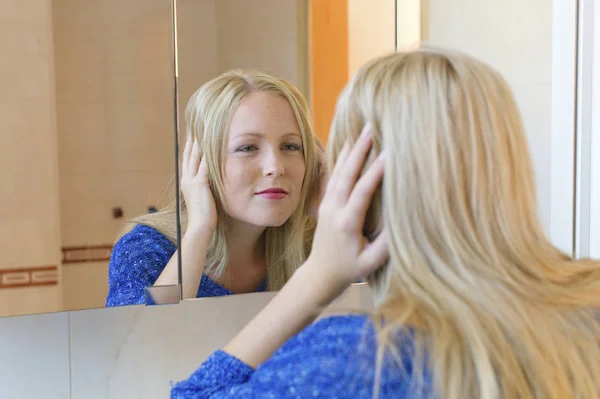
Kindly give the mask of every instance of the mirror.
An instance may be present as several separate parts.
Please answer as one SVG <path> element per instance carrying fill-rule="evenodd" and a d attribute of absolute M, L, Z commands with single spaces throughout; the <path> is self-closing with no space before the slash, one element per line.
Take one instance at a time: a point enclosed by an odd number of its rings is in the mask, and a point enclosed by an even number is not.
<path fill-rule="evenodd" d="M 3 75 L 11 101 L 3 103 L 5 148 L 10 148 L 2 157 L 5 183 L 0 240 L 3 256 L 0 272 L 0 316 L 5 316 L 104 307 L 108 292 L 107 279 L 108 262 L 115 243 L 127 220 L 161 209 L 168 195 L 166 191 L 175 167 L 173 144 L 174 125 L 172 31 L 171 0 L 130 0 L 122 1 L 56 0 L 51 2 L 51 10 L 28 14 L 28 25 L 22 25 L 23 35 L 5 56 Z M 140 301 L 144 304 L 144 291 L 139 290 Z"/>
<path fill-rule="evenodd" d="M 372 1 L 360 0 L 343 1 L 275 0 L 177 0 L 177 24 L 179 144 L 182 153 L 186 139 L 185 109 L 190 99 L 201 86 L 232 69 L 257 70 L 287 81 L 296 87 L 309 104 L 309 119 L 317 136 L 325 145 L 337 98 L 350 76 L 366 61 L 378 55 L 394 51 L 395 41 L 395 0 Z M 288 130 L 275 122 L 267 128 L 267 121 L 276 121 L 277 104 L 252 108 L 251 94 L 244 94 L 240 102 L 228 109 L 231 125 L 219 128 L 224 140 L 222 155 L 208 154 L 206 159 L 214 158 L 221 169 L 224 189 L 242 194 L 228 198 L 230 209 L 222 212 L 230 218 L 223 228 L 229 261 L 221 275 L 213 266 L 210 254 L 194 252 L 193 248 L 200 248 L 209 253 L 207 239 L 188 236 L 186 242 L 186 224 L 181 225 L 182 241 L 180 245 L 182 254 L 203 260 L 182 264 L 182 290 L 186 299 L 277 289 L 277 283 L 270 286 L 267 257 L 278 258 L 284 253 L 275 251 L 267 255 L 264 232 L 266 226 L 279 226 L 287 220 L 277 235 L 293 222 L 295 207 L 286 210 L 287 216 L 278 224 L 271 224 L 268 215 L 260 220 L 252 216 L 266 209 L 273 214 L 277 206 L 284 208 L 288 194 L 283 194 L 282 205 L 254 202 L 260 188 L 277 184 L 300 188 L 302 180 L 295 187 L 292 172 L 277 178 L 257 177 L 271 166 L 262 157 L 283 132 L 293 130 L 302 135 L 288 101 L 282 106 L 289 108 L 293 127 Z M 239 132 L 236 115 L 241 115 L 246 105 L 253 115 L 240 117 L 242 126 L 251 125 L 258 138 L 233 139 Z M 226 181 L 225 172 L 233 164 L 245 173 L 227 172 L 236 177 Z M 252 148 L 252 155 L 238 155 L 237 148 Z M 285 166 L 285 170 L 292 169 L 304 159 L 300 157 Z M 212 191 L 218 209 L 222 197 Z M 267 107 L 272 107 L 263 118 L 256 116 Z M 295 268 L 300 265 L 289 263 L 279 269 Z M 187 209 L 182 207 L 182 220 L 186 219 Z M 208 114 L 218 112 L 208 104 Z M 246 201 L 244 189 L 253 193 Z M 235 208 L 239 203 L 243 211 L 237 213 Z M 292 252 L 295 244 L 284 247 Z"/>
<path fill-rule="evenodd" d="M 179 303 L 180 299 L 180 290 L 179 285 L 164 285 L 158 286 L 156 285 L 147 287 L 145 293 L 145 303 L 147 306 L 158 305 L 164 305 L 175 304 Z"/>

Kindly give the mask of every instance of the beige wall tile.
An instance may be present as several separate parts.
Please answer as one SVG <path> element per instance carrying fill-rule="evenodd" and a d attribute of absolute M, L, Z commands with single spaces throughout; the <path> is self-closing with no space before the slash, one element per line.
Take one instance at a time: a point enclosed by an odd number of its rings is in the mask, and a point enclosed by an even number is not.
<path fill-rule="evenodd" d="M 3 254 L 0 269 L 55 265 L 60 279 L 60 241 L 57 149 L 51 11 L 49 1 L 25 2 L 10 1 L 3 5 L 0 28 L 0 76 L 4 77 L 0 94 L 0 175 L 3 205 L 0 211 L 0 250 Z M 58 286 L 28 288 L 0 288 L 0 316 L 56 311 L 62 307 L 62 294 Z M 32 277 L 25 271 L 22 282 L 30 281 Z M 14 388 L 27 391 L 28 387 Z"/>
<path fill-rule="evenodd" d="M 173 198 L 171 190 L 174 190 L 174 182 L 171 172 L 166 172 L 160 173 L 154 172 L 132 171 L 130 172 L 122 172 L 114 176 L 112 180 L 112 189 L 110 193 L 110 203 L 123 208 L 124 214 L 123 220 L 129 220 L 139 215 L 147 213 L 149 206 L 155 206 L 159 208 L 163 206 Z"/>
<path fill-rule="evenodd" d="M 177 2 L 178 8 L 178 65 L 179 73 L 178 77 L 180 137 L 185 137 L 185 109 L 192 94 L 203 84 L 218 75 L 218 59 L 217 52 L 218 46 L 216 12 L 216 0 L 205 0 L 201 1 L 191 0 L 182 0 Z"/>
<path fill-rule="evenodd" d="M 51 15 L 51 0 L 23 1 L 25 0 L 4 0 L 2 4 L 2 12 L 0 15 L 0 20 L 4 28 L 4 22 L 14 22 L 25 25 L 40 27 L 44 29 L 50 29 L 51 19 L 47 16 Z"/>
<path fill-rule="evenodd" d="M 61 285 L 57 285 L 45 287 L 11 288 L 0 289 L 0 318 L 0 323 L 3 317 L 10 316 L 31 315 L 35 314 L 56 312 L 63 310 L 63 305 L 62 282 Z"/>
<path fill-rule="evenodd" d="M 217 0 L 217 28 L 219 37 L 234 34 L 239 36 L 240 38 L 247 37 L 283 36 L 293 38 L 297 36 L 297 10 L 295 1 L 265 0 L 242 1 L 234 0 Z"/>
<path fill-rule="evenodd" d="M 0 60 L 0 76 L 11 78 L 3 86 L 1 97 L 7 99 L 36 99 L 48 102 L 49 96 L 53 91 L 54 79 L 52 67 L 53 60 L 52 43 L 48 38 L 48 31 L 40 27 L 32 28 L 32 26 L 15 22 L 6 22 L 0 29 L 0 49 L 2 49 L 2 56 Z"/>
<path fill-rule="evenodd" d="M 67 264 L 63 266 L 63 290 L 64 294 L 63 301 L 65 310 L 74 310 L 100 308 L 104 308 L 108 289 L 107 281 L 108 271 L 108 261 L 103 262 L 92 262 L 72 264 Z"/>
<path fill-rule="evenodd" d="M 110 102 L 107 106 L 107 113 L 108 125 L 106 133 L 109 162 L 108 171 L 113 176 L 121 172 L 140 171 L 149 171 L 161 173 L 168 172 L 174 173 L 173 152 L 173 122 L 174 114 L 172 102 L 168 96 L 161 101 L 130 101 Z"/>
<path fill-rule="evenodd" d="M 297 6 L 295 1 L 260 0 L 255 2 L 239 2 L 231 0 L 217 2 L 218 68 L 220 73 L 232 68 L 255 68 L 288 80 L 297 85 L 303 80 L 298 75 L 307 72 L 298 69 L 299 61 L 298 47 L 299 43 Z"/>
<path fill-rule="evenodd" d="M 67 101 L 88 102 L 105 102 L 107 97 L 108 69 L 108 44 L 106 38 L 106 32 L 102 29 L 90 29 L 86 26 L 72 26 L 68 27 L 57 25 L 56 29 L 59 33 L 55 42 L 55 56 L 57 96 L 59 103 L 59 118 L 65 119 L 67 110 L 61 110 L 62 103 Z"/>
<path fill-rule="evenodd" d="M 57 44 L 57 95 L 59 99 L 58 126 L 60 141 L 60 167 L 62 246 L 113 244 L 125 220 L 147 212 L 147 206 L 157 204 L 156 191 L 174 171 L 173 150 L 173 80 L 171 37 L 171 2 L 167 0 L 136 0 L 125 2 L 113 0 L 98 2 L 71 0 L 59 0 L 54 3 Z M 64 276 L 66 305 L 69 309 L 103 306 L 107 288 L 107 262 L 69 264 Z M 123 207 L 124 219 L 113 219 L 112 207 Z"/>
<path fill-rule="evenodd" d="M 265 35 L 245 36 L 231 32 L 219 36 L 219 71 L 224 72 L 229 69 L 236 68 L 254 68 L 287 80 L 297 85 L 299 80 L 298 55 L 294 50 L 297 46 L 297 36 L 280 36 L 276 33 Z"/>
<path fill-rule="evenodd" d="M 102 176 L 110 170 L 109 159 L 110 161 L 107 133 L 107 105 L 102 101 L 91 101 L 57 101 L 58 115 L 58 125 L 61 131 L 58 136 L 59 148 L 59 167 L 61 174 L 76 174 L 93 176 L 97 175 Z M 65 197 L 60 200 L 65 200 L 78 193 L 64 192 L 61 186 L 61 191 Z M 69 182 L 61 182 L 61 184 Z"/>
<path fill-rule="evenodd" d="M 61 218 L 62 246 L 71 246 L 92 245 L 112 243 L 122 221 L 112 219 L 112 205 L 110 201 L 110 190 L 112 186 L 112 178 L 106 174 L 99 173 L 93 174 L 85 174 L 84 173 L 63 173 L 61 177 Z"/>

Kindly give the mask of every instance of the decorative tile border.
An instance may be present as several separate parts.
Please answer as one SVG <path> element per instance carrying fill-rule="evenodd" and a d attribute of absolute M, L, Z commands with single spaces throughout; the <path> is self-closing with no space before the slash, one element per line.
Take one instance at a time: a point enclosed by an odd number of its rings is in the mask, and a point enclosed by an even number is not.
<path fill-rule="evenodd" d="M 58 285 L 58 270 L 56 265 L 50 266 L 42 266 L 24 267 L 8 269 L 0 269 L 0 289 L 9 288 L 19 288 Z"/>
<path fill-rule="evenodd" d="M 69 247 L 62 247 L 62 263 L 64 264 L 103 261 L 109 261 L 113 246 L 106 244 L 106 245 L 73 246 Z"/>

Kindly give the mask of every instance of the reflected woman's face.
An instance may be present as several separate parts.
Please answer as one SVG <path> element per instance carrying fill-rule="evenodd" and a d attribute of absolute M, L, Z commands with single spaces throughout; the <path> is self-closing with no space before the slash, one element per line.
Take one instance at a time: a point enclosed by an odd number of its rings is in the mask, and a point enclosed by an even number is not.
<path fill-rule="evenodd" d="M 253 225 L 265 227 L 282 225 L 292 214 L 299 204 L 302 185 L 305 173 L 305 166 L 302 137 L 293 111 L 287 100 L 273 93 L 255 92 L 244 97 L 233 116 L 227 138 L 224 159 L 225 212 L 233 219 Z"/>

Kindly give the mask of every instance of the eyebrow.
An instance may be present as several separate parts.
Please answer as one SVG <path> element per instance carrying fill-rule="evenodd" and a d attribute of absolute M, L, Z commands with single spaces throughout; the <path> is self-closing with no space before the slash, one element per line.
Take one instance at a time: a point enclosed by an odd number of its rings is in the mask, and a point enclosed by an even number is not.
<path fill-rule="evenodd" d="M 240 134 L 232 138 L 235 139 L 242 138 L 247 136 L 254 137 L 261 137 L 264 135 L 260 133 L 251 132 L 246 133 Z M 301 139 L 303 139 L 302 138 L 301 134 L 294 132 L 288 132 L 290 133 L 286 133 L 281 137 L 286 138 L 287 138 L 291 136 L 295 136 Z"/>

